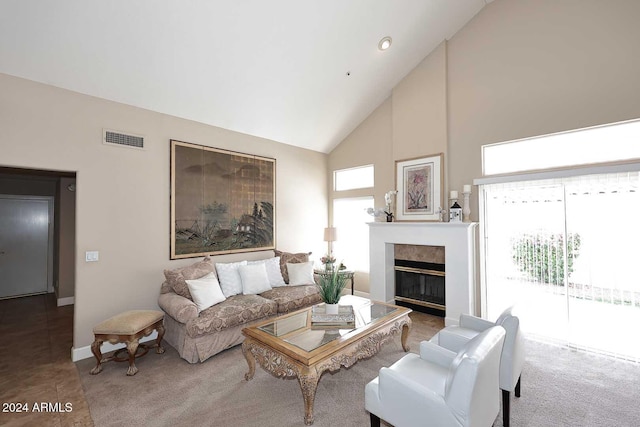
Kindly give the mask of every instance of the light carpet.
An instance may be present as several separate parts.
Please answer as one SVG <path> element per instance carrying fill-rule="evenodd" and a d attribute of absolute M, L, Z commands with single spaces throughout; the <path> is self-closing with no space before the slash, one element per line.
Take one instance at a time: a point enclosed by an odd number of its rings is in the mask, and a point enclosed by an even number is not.
<path fill-rule="evenodd" d="M 243 379 L 248 367 L 239 346 L 225 351 L 200 364 L 190 364 L 181 359 L 173 348 L 165 344 L 167 351 L 162 356 L 152 352 L 135 362 L 140 370 L 136 376 L 126 377 L 126 363 L 107 363 L 99 376 L 88 375 L 96 361 L 88 359 L 76 363 L 95 426 L 147 425 L 152 426 L 303 426 L 304 404 L 297 379 L 278 379 L 257 366 L 255 376 L 249 383 Z M 640 367 L 636 364 L 568 350 L 527 340 L 527 356 L 522 381 L 522 398 L 512 398 L 512 426 L 640 426 L 640 385 Z M 319 383 L 314 406 L 315 426 L 369 426 L 369 415 L 364 409 L 364 386 L 376 376 L 381 367 L 390 365 L 405 355 L 397 337 L 372 358 L 360 361 L 350 368 L 323 375 Z M 418 352 L 418 341 L 431 337 L 441 327 L 441 319 L 412 312 L 413 328 L 410 338 L 411 351 Z M 501 413 L 493 426 L 503 426 Z"/>

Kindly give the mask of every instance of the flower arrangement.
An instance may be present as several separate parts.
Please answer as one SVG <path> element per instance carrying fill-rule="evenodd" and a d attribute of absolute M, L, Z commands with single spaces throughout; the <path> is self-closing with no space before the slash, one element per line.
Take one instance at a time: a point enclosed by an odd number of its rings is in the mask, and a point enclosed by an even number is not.
<path fill-rule="evenodd" d="M 320 258 L 321 263 L 325 265 L 330 264 L 332 264 L 336 262 L 336 258 L 331 255 L 327 254 Z"/>

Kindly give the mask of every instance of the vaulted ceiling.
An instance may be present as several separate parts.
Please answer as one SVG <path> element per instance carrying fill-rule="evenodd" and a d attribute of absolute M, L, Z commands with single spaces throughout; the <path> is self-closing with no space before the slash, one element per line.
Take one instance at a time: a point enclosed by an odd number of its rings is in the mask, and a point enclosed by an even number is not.
<path fill-rule="evenodd" d="M 328 152 L 338 144 L 388 96 L 395 85 L 445 39 L 449 39 L 491 0 L 134 0 L 3 0 L 0 4 L 0 72 L 111 100 L 321 152 Z M 378 42 L 385 36 L 392 37 L 392 46 L 386 51 L 378 50 Z"/>

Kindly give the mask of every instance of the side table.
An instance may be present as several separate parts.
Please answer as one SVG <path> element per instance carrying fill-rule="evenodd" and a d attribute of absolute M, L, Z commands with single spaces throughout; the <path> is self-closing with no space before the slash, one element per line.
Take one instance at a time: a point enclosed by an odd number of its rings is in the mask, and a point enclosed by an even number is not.
<path fill-rule="evenodd" d="M 355 272 L 351 270 L 339 270 L 338 273 L 341 276 L 345 276 L 350 280 L 351 284 L 351 295 L 354 295 L 354 280 Z M 334 273 L 330 269 L 329 271 L 321 269 L 315 269 L 313 274 L 320 276 L 327 276 Z"/>

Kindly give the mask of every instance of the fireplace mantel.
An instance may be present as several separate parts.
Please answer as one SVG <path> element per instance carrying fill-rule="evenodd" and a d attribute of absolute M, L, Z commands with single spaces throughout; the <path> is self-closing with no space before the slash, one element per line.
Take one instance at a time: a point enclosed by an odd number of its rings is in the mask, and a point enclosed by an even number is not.
<path fill-rule="evenodd" d="M 406 244 L 440 246 L 445 247 L 445 268 L 446 272 L 445 285 L 446 292 L 445 299 L 446 310 L 445 315 L 445 325 L 458 324 L 460 313 L 475 315 L 476 263 L 476 231 L 477 223 L 371 222 L 370 227 L 370 299 L 393 303 L 395 293 L 394 244 Z"/>

